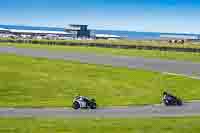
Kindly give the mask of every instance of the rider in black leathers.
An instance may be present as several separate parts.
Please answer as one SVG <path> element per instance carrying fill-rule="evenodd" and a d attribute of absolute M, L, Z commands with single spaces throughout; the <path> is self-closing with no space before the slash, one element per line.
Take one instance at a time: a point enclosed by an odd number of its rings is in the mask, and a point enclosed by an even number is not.
<path fill-rule="evenodd" d="M 163 99 L 162 99 L 165 103 L 169 105 L 177 102 L 174 102 L 178 100 L 178 98 L 177 97 L 172 95 L 173 94 L 170 94 L 165 91 L 163 93 Z"/>
<path fill-rule="evenodd" d="M 172 100 L 172 99 L 176 99 L 176 97 L 171 94 L 170 94 L 165 91 L 163 93 L 163 99 Z"/>
<path fill-rule="evenodd" d="M 90 102 L 90 101 L 88 97 L 78 95 L 77 97 L 76 95 L 76 99 L 79 99 L 85 102 L 86 102 L 87 106 Z"/>

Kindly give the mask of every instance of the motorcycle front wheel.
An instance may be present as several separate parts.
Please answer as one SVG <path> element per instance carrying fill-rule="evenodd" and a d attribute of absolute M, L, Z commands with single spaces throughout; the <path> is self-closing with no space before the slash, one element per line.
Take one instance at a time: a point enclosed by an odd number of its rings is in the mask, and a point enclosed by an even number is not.
<path fill-rule="evenodd" d="M 76 110 L 80 108 L 80 104 L 76 101 L 74 103 L 73 101 L 72 108 Z"/>

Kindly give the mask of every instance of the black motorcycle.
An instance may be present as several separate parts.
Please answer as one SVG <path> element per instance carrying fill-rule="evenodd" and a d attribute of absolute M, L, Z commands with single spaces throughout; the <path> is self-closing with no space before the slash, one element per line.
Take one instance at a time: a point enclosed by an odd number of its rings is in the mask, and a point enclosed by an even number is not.
<path fill-rule="evenodd" d="M 181 106 L 183 103 L 181 99 L 177 97 L 170 94 L 165 94 L 163 97 L 163 103 L 167 106 Z"/>

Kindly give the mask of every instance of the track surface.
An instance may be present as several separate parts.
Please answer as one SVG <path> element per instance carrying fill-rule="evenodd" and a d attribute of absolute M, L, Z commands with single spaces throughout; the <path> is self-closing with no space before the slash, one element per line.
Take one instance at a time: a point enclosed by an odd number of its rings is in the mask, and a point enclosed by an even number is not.
<path fill-rule="evenodd" d="M 37 49 L 23 48 L 19 48 L 4 46 L 0 46 L 0 53 L 8 53 L 27 56 L 36 57 L 43 57 L 51 59 L 60 59 L 78 61 L 82 63 L 99 64 L 115 66 L 133 68 L 137 68 L 154 71 L 168 73 L 172 73 L 184 75 L 189 76 L 194 76 L 194 74 L 196 78 L 200 78 L 200 63 L 196 63 L 180 61 L 165 60 L 155 59 L 146 59 L 138 57 L 115 56 L 96 55 L 94 54 L 78 53 L 66 52 L 56 51 L 52 51 Z"/>
<path fill-rule="evenodd" d="M 5 108 L 1 108 L 0 111 L 0 117 L 58 117 L 75 118 L 102 117 L 106 117 L 110 118 L 115 117 L 115 118 L 134 117 L 176 117 L 191 116 L 195 116 L 200 115 L 200 103 L 186 103 L 186 104 L 180 107 L 166 107 L 163 105 L 154 105 L 140 106 L 124 108 L 119 108 L 121 107 L 115 108 L 103 108 L 95 110 L 75 110 L 64 108 L 48 108 L 34 109 L 30 108 L 25 109 Z"/>
<path fill-rule="evenodd" d="M 124 67 L 133 68 L 138 68 L 155 71 L 162 72 L 173 73 L 190 76 L 193 76 L 194 73 L 197 78 L 200 78 L 200 63 L 195 63 L 179 61 L 175 61 L 154 59 L 147 59 L 136 57 L 114 56 L 105 56 L 90 54 L 86 54 L 63 52 L 58 52 L 38 49 L 20 48 L 11 47 L 5 46 L 0 46 L 0 53 L 7 53 L 35 57 L 43 57 L 51 59 L 61 59 L 68 60 L 79 61 L 83 63 L 100 64 L 107 65 Z M 193 103 L 187 103 L 180 107 L 166 107 L 162 105 L 156 105 L 140 106 L 124 108 L 102 108 L 95 110 L 79 110 L 75 111 L 71 109 L 63 108 L 42 108 L 38 109 L 28 108 L 21 109 L 11 108 L 0 108 L 0 116 L 3 117 L 63 117 L 71 117 L 75 118 L 86 117 L 174 117 L 189 116 L 193 116 L 200 115 L 200 102 L 195 102 Z"/>

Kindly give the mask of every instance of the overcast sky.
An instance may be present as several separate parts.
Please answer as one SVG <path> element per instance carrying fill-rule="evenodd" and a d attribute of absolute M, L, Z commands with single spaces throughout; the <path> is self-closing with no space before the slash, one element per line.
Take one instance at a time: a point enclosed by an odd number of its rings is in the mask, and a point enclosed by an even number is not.
<path fill-rule="evenodd" d="M 40 26 L 54 26 L 63 27 L 70 23 L 77 24 L 89 24 L 91 28 L 105 29 L 122 30 L 145 31 L 172 32 L 183 32 L 200 33 L 200 0 L 1 0 L 0 9 L 0 24 L 10 24 Z"/>

